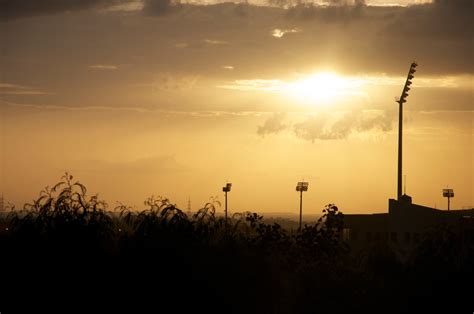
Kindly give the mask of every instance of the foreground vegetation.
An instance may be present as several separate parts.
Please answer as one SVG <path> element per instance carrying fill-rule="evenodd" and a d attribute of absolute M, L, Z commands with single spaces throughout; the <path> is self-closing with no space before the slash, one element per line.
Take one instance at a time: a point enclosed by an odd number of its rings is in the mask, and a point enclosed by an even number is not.
<path fill-rule="evenodd" d="M 340 239 L 344 216 L 333 203 L 323 208 L 323 216 L 312 225 L 306 225 L 299 232 L 291 232 L 274 223 L 269 225 L 257 213 L 238 213 L 227 221 L 216 215 L 217 202 L 212 200 L 190 217 L 165 198 L 151 198 L 145 201 L 146 208 L 139 212 L 121 204 L 110 213 L 106 204 L 96 196 L 89 197 L 84 186 L 66 174 L 61 182 L 41 192 L 40 197 L 20 211 L 12 211 L 8 218 L 8 230 L 0 235 L 0 242 L 4 265 L 4 281 L 11 301 L 18 297 L 36 298 L 49 303 L 48 309 L 54 307 L 58 298 L 68 303 L 67 307 L 88 306 L 120 307 L 126 305 L 135 307 L 151 306 L 158 310 L 171 308 L 170 312 L 185 310 L 226 313 L 334 313 L 367 311 L 401 313 L 414 306 L 425 308 L 431 306 L 472 306 L 469 291 L 464 285 L 472 283 L 474 259 L 472 244 L 460 245 L 456 235 L 448 230 L 441 230 L 428 236 L 408 262 L 402 264 L 390 247 L 381 245 L 356 254 Z"/>

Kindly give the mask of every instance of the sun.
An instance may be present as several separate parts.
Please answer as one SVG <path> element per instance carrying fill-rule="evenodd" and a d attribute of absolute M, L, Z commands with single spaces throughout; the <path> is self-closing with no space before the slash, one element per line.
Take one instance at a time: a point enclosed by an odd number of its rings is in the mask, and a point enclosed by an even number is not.
<path fill-rule="evenodd" d="M 285 88 L 286 92 L 291 96 L 305 103 L 327 103 L 345 94 L 350 86 L 350 82 L 342 77 L 332 72 L 320 72 L 297 81 L 288 83 Z"/>

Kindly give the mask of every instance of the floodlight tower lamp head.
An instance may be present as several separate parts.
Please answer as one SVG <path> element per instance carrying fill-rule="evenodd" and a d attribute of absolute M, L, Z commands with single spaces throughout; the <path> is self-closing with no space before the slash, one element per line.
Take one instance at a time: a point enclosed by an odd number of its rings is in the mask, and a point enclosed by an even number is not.
<path fill-rule="evenodd" d="M 297 186 L 296 187 L 296 191 L 300 192 L 307 191 L 308 189 L 308 184 L 309 186 L 308 182 L 304 182 L 305 181 L 301 182 L 298 182 Z"/>
<path fill-rule="evenodd" d="M 223 192 L 230 192 L 231 190 L 232 183 L 227 183 L 225 187 L 222 188 Z"/>
<path fill-rule="evenodd" d="M 454 197 L 454 194 L 453 189 L 443 189 L 443 197 Z"/>

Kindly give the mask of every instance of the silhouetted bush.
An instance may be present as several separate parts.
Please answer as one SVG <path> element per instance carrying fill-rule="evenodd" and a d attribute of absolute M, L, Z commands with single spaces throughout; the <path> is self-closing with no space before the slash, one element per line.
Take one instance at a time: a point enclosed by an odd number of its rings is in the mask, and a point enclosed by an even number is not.
<path fill-rule="evenodd" d="M 0 236 L 0 244 L 5 257 L 5 278 L 14 292 L 16 285 L 28 284 L 39 298 L 55 293 L 70 301 L 81 291 L 79 286 L 86 285 L 88 293 L 119 295 L 124 297 L 98 300 L 103 304 L 109 302 L 123 302 L 137 306 L 142 302 L 163 306 L 163 302 L 172 303 L 175 310 L 191 309 L 195 311 L 242 313 L 299 313 L 365 311 L 378 311 L 395 297 L 403 300 L 382 312 L 402 312 L 409 302 L 417 302 L 433 294 L 430 285 L 435 285 L 436 277 L 459 286 L 465 273 L 472 274 L 473 247 L 462 245 L 456 235 L 447 229 L 437 230 L 428 235 L 408 263 L 402 263 L 390 246 L 379 245 L 357 255 L 351 254 L 350 248 L 341 238 L 344 216 L 334 204 L 327 204 L 320 219 L 296 232 L 284 229 L 278 223 L 268 224 L 256 213 L 237 213 L 227 220 L 216 215 L 218 200 L 212 199 L 190 217 L 166 198 L 152 197 L 144 201 L 145 209 L 140 212 L 120 203 L 113 211 L 107 211 L 107 204 L 96 195 L 88 197 L 86 187 L 67 174 L 52 188 L 45 188 L 38 199 L 9 215 L 10 228 Z M 43 290 L 45 283 L 54 285 L 52 290 Z"/>

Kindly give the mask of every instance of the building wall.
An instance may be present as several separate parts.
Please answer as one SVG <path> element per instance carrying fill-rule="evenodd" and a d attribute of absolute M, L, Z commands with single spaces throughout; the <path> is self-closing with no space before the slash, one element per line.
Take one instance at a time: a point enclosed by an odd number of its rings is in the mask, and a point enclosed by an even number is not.
<path fill-rule="evenodd" d="M 461 234 L 468 239 L 473 238 L 474 222 L 474 209 L 466 210 L 458 210 L 444 211 L 411 203 L 413 202 L 410 196 L 404 195 L 400 201 L 389 198 L 388 209 L 388 213 L 361 215 L 345 215 L 343 237 L 355 251 L 380 243 L 387 244 L 395 248 L 404 254 L 409 252 L 418 246 L 426 233 L 433 231 L 441 225 L 447 226 L 457 233 Z"/>

